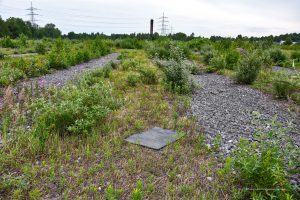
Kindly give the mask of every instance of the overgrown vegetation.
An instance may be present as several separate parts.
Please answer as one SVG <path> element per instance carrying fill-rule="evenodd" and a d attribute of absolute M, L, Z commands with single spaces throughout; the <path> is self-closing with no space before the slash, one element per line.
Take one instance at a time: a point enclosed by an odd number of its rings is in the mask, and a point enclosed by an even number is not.
<path fill-rule="evenodd" d="M 250 84 L 254 82 L 258 76 L 261 68 L 261 62 L 259 58 L 257 58 L 257 54 L 254 53 L 252 54 L 245 55 L 240 63 L 238 70 L 237 69 L 236 79 L 238 82 L 246 84 Z"/>
<path fill-rule="evenodd" d="M 299 59 L 297 47 L 287 46 L 280 47 L 269 42 L 252 41 L 241 37 L 235 40 L 228 38 L 195 38 L 181 34 L 174 35 L 179 41 L 153 36 L 153 41 L 146 41 L 134 36 L 111 36 L 115 41 L 92 36 L 95 39 L 75 40 L 85 35 L 68 34 L 73 40 L 59 38 L 54 40 L 48 39 L 34 41 L 27 35 L 19 35 L 13 39 L 6 37 L 1 39 L 3 56 L 0 61 L 0 86 L 8 86 L 2 91 L 4 104 L 1 113 L 0 162 L 0 193 L 3 198 L 24 199 L 58 198 L 115 199 L 156 199 L 161 198 L 178 199 L 262 199 L 266 198 L 285 199 L 298 199 L 296 189 L 290 184 L 288 176 L 298 170 L 295 158 L 299 157 L 297 150 L 289 141 L 283 139 L 287 130 L 283 130 L 281 124 L 272 122 L 268 131 L 258 130 L 253 141 L 242 140 L 236 150 L 221 167 L 220 162 L 210 154 L 218 147 L 208 148 L 195 118 L 185 116 L 191 101 L 189 95 L 196 87 L 191 74 L 198 74 L 203 69 L 209 72 L 227 73 L 232 75 L 239 83 L 248 84 L 272 94 L 276 97 L 300 103 L 299 90 L 299 76 L 272 71 L 272 65 L 289 66 L 293 58 L 298 67 Z M 114 47 L 120 51 L 120 64 L 109 63 L 100 69 L 89 71 L 80 78 L 61 89 L 44 87 L 41 81 L 30 85 L 19 85 L 14 90 L 10 85 L 20 80 L 48 73 L 53 69 L 60 70 L 109 53 Z M 159 152 L 126 143 L 124 139 L 133 134 L 157 126 L 181 132 L 187 135 Z M 32 52 L 40 54 L 26 57 L 8 57 L 3 54 L 26 53 Z M 215 139 L 216 146 L 221 136 Z M 192 66 L 188 59 L 194 59 Z"/>
<path fill-rule="evenodd" d="M 12 84 L 21 79 L 27 77 L 39 76 L 48 73 L 53 69 L 64 69 L 79 63 L 86 62 L 90 60 L 107 54 L 110 52 L 110 48 L 108 47 L 107 42 L 99 38 L 93 40 L 89 40 L 82 42 L 77 42 L 75 43 L 68 41 L 60 39 L 55 40 L 53 46 L 51 44 L 51 49 L 48 53 L 44 42 L 38 42 L 36 48 L 36 52 L 42 55 L 37 56 L 19 57 L 6 58 L 0 65 L 0 74 L 2 73 L 0 84 L 2 86 L 6 86 Z M 5 74 L 10 74 L 6 77 Z"/>
<path fill-rule="evenodd" d="M 250 198 L 253 199 L 268 199 L 272 198 L 279 199 L 294 199 L 299 197 L 299 193 L 297 193 L 297 186 L 291 184 L 289 178 L 296 170 L 300 151 L 299 153 L 295 144 L 289 138 L 287 134 L 292 127 L 283 128 L 283 125 L 276 121 L 276 117 L 274 117 L 272 121 L 267 124 L 272 128 L 269 130 L 258 130 L 253 134 L 255 141 L 249 141 L 242 138 L 238 146 L 231 156 L 227 158 L 224 168 L 219 171 L 222 176 L 227 177 L 235 183 L 240 185 L 239 189 L 235 190 L 235 194 L 240 199 Z M 261 124 L 259 113 L 256 113 L 255 120 Z"/>

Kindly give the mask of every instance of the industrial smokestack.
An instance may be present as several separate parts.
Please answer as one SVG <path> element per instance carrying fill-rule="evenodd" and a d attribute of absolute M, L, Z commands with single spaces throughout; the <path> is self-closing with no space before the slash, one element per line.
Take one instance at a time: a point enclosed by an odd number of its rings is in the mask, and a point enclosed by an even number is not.
<path fill-rule="evenodd" d="M 154 28 L 153 30 L 154 23 L 154 20 L 152 18 L 150 21 L 150 35 L 153 36 L 153 32 Z"/>

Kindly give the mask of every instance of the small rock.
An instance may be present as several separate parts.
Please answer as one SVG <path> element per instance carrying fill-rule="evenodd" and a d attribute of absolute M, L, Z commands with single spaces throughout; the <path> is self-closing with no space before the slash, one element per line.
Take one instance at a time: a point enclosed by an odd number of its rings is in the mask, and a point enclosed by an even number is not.
<path fill-rule="evenodd" d="M 207 177 L 208 182 L 209 181 L 212 181 L 214 179 L 211 177 Z"/>

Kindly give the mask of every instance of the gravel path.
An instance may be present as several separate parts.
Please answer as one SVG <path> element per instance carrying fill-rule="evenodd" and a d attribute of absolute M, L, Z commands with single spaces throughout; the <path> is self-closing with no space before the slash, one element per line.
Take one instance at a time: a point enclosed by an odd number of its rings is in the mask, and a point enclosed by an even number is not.
<path fill-rule="evenodd" d="M 220 150 L 226 155 L 229 154 L 241 136 L 252 140 L 252 132 L 263 125 L 252 124 L 252 115 L 253 111 L 259 112 L 262 116 L 261 120 L 271 120 L 273 116 L 277 115 L 280 122 L 285 122 L 294 121 L 293 123 L 298 130 L 293 131 L 291 134 L 300 147 L 300 139 L 299 135 L 300 131 L 300 116 L 294 116 L 287 111 L 287 105 L 283 102 L 278 101 L 273 99 L 269 96 L 247 86 L 235 84 L 235 82 L 224 76 L 213 74 L 205 74 L 203 75 L 194 76 L 195 80 L 202 88 L 197 91 L 193 94 L 191 111 L 190 112 L 198 118 L 198 122 L 204 129 L 209 144 L 211 144 L 214 137 L 219 133 L 222 137 Z"/>
<path fill-rule="evenodd" d="M 18 85 L 21 87 L 25 84 L 29 87 L 32 85 L 35 86 L 36 82 L 39 82 L 39 86 L 43 86 L 42 85 L 46 88 L 54 86 L 55 87 L 62 87 L 82 73 L 88 70 L 97 68 L 102 67 L 109 62 L 112 61 L 117 62 L 117 57 L 121 54 L 117 53 L 114 53 L 107 55 L 97 59 L 94 59 L 86 63 L 79 64 L 71 67 L 67 69 L 54 71 L 53 73 L 44 75 L 44 76 L 39 77 L 35 77 L 19 83 Z M 0 99 L 0 107 L 2 107 L 3 103 L 3 96 L 1 96 Z M 17 95 L 17 86 L 13 88 L 14 93 Z"/>
<path fill-rule="evenodd" d="M 36 82 L 40 82 L 39 86 L 43 85 L 46 88 L 53 86 L 56 87 L 62 87 L 68 83 L 69 81 L 73 80 L 79 75 L 88 70 L 97 68 L 102 67 L 110 61 L 117 62 L 117 57 L 121 54 L 117 53 L 113 53 L 108 55 L 107 55 L 97 59 L 94 59 L 86 63 L 79 64 L 74 66 L 67 69 L 55 71 L 54 73 L 45 75 L 40 77 L 35 77 L 17 84 L 18 85 L 22 87 L 23 83 L 30 87 L 32 83 L 33 87 L 34 87 Z M 2 95 L 0 98 L 0 109 L 2 109 L 4 101 L 4 99 Z M 13 88 L 13 91 L 16 96 L 17 94 L 17 86 Z M 0 148 L 2 144 L 2 139 L 0 134 Z M 0 89 L 3 90 L 3 88 Z"/>
<path fill-rule="evenodd" d="M 300 74 L 300 70 L 296 70 L 291 68 L 286 68 L 278 66 L 274 66 L 273 69 L 273 71 L 279 72 L 277 71 L 283 71 L 289 74 L 290 75 L 296 75 Z"/>
<path fill-rule="evenodd" d="M 26 81 L 26 82 L 29 86 L 32 81 L 33 85 L 37 81 L 43 82 L 43 84 L 46 88 L 50 86 L 61 87 L 62 87 L 69 81 L 75 78 L 80 74 L 88 70 L 97 68 L 102 67 L 106 64 L 111 61 L 116 61 L 118 56 L 119 56 L 119 53 L 113 53 L 102 57 L 98 59 L 94 59 L 86 63 L 79 64 L 74 66 L 67 69 L 55 71 L 54 73 L 45 75 L 40 77 L 32 78 Z"/>
<path fill-rule="evenodd" d="M 36 56 L 39 54 L 37 53 L 25 53 L 23 54 L 10 54 L 6 56 L 9 57 L 19 57 L 32 56 Z"/>

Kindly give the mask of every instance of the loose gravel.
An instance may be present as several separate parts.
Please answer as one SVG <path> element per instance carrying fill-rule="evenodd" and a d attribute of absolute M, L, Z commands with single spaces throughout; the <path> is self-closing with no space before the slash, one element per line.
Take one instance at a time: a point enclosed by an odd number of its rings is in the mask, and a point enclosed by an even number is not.
<path fill-rule="evenodd" d="M 35 78 L 32 78 L 26 81 L 26 84 L 30 85 L 31 83 L 35 85 L 36 81 L 40 82 L 42 84 L 47 88 L 51 86 L 59 87 L 63 87 L 65 85 L 70 81 L 74 79 L 79 75 L 88 70 L 90 70 L 103 67 L 106 64 L 112 61 L 116 61 L 118 56 L 121 55 L 118 53 L 114 53 L 107 55 L 98 59 L 94 59 L 86 63 L 79 64 L 74 66 L 67 69 L 55 71 L 54 73 Z"/>
<path fill-rule="evenodd" d="M 300 139 L 299 135 L 300 131 L 300 119 L 299 115 L 289 113 L 286 103 L 272 99 L 272 97 L 252 88 L 248 86 L 236 84 L 234 81 L 224 76 L 213 74 L 205 74 L 194 76 L 195 81 L 202 87 L 193 94 L 190 114 L 196 116 L 200 125 L 204 128 L 204 132 L 207 138 L 208 145 L 212 145 L 214 139 L 219 133 L 221 137 L 220 152 L 225 155 L 229 154 L 238 142 L 241 137 L 254 141 L 252 133 L 259 128 L 265 128 L 266 125 L 253 124 L 253 112 L 259 112 L 261 115 L 261 120 L 271 120 L 276 114 L 279 121 L 283 123 L 293 122 L 295 129 L 290 134 L 295 140 L 299 148 L 300 145 Z"/>
<path fill-rule="evenodd" d="M 39 83 L 39 87 L 49 88 L 50 87 L 56 87 L 60 88 L 64 86 L 69 82 L 75 79 L 83 73 L 88 70 L 90 70 L 103 67 L 106 64 L 112 61 L 113 62 L 117 62 L 117 59 L 120 54 L 118 53 L 113 53 L 108 55 L 107 55 L 100 58 L 91 60 L 91 61 L 73 66 L 67 69 L 54 71 L 53 73 L 44 75 L 45 76 L 30 78 L 32 79 L 25 80 L 15 85 L 18 85 L 13 88 L 13 90 L 15 95 L 17 95 L 17 88 L 24 87 L 24 85 L 27 85 L 27 87 L 33 86 L 34 87 L 37 81 Z M 3 96 L 1 96 L 0 99 L 0 107 L 2 107 L 3 103 Z M 5 88 L 1 88 L 2 90 Z"/>
<path fill-rule="evenodd" d="M 286 68 L 278 66 L 274 66 L 273 69 L 273 71 L 278 72 L 285 72 L 290 75 L 296 75 L 300 74 L 300 70 L 298 70 L 290 68 Z"/>

